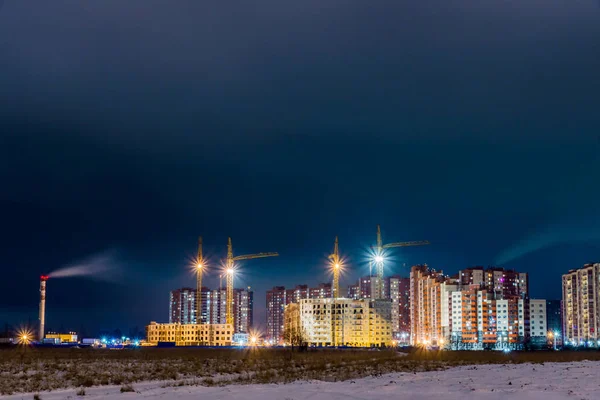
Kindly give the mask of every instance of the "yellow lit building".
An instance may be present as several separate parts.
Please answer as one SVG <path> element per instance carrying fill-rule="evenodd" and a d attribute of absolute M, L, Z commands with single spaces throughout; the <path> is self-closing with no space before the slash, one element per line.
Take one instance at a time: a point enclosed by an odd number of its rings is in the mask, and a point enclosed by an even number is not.
<path fill-rule="evenodd" d="M 232 325 L 226 324 L 163 324 L 152 322 L 146 328 L 147 338 L 147 342 L 152 345 L 156 345 L 160 342 L 166 342 L 175 343 L 176 346 L 194 346 L 198 345 L 215 346 L 230 346 L 232 343 L 232 339 L 234 332 Z"/>
<path fill-rule="evenodd" d="M 447 331 L 447 326 L 448 316 L 444 315 L 446 324 L 442 323 L 442 307 L 447 301 L 445 292 L 454 289 L 444 285 L 446 279 L 442 271 L 437 271 L 430 268 L 426 265 L 412 266 L 410 277 L 410 305 L 411 345 L 428 344 L 437 344 L 444 336 L 444 327 Z"/>
<path fill-rule="evenodd" d="M 286 307 L 286 313 L 284 331 L 302 331 L 303 341 L 312 346 L 348 346 L 357 347 L 390 346 L 392 342 L 391 301 L 387 300 L 356 299 L 338 298 L 323 298 L 319 299 L 301 299 L 298 304 L 291 304 Z"/>
<path fill-rule="evenodd" d="M 77 343 L 78 339 L 76 332 L 71 332 L 63 334 L 61 333 L 56 333 L 52 332 L 47 334 L 46 334 L 45 338 L 48 339 L 57 339 L 62 343 Z"/>
<path fill-rule="evenodd" d="M 581 268 L 571 270 L 562 276 L 563 304 L 563 320 L 564 344 L 575 346 L 600 347 L 600 263 L 586 264 Z"/>

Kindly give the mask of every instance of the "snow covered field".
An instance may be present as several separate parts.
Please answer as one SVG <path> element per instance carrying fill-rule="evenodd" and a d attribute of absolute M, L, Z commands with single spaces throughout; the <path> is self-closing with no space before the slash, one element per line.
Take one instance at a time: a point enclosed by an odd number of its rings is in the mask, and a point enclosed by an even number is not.
<path fill-rule="evenodd" d="M 509 399 L 538 400 L 570 399 L 575 400 L 600 399 L 600 362 L 585 361 L 566 363 L 487 365 L 456 367 L 443 371 L 414 373 L 396 373 L 344 382 L 300 382 L 278 385 L 233 385 L 222 387 L 187 386 L 162 388 L 160 382 L 139 383 L 132 385 L 138 393 L 120 393 L 120 386 L 87 388 L 85 397 L 78 397 L 75 389 L 40 394 L 41 400 L 76 399 L 92 399 L 125 400 L 131 398 L 192 400 L 196 399 L 227 400 L 231 399 L 250 400 L 307 400 L 346 399 L 353 400 L 412 399 L 442 399 L 446 400 L 467 399 L 504 400 Z M 0 396 L 1 399 L 32 399 L 34 394 L 20 394 L 11 396 Z"/>

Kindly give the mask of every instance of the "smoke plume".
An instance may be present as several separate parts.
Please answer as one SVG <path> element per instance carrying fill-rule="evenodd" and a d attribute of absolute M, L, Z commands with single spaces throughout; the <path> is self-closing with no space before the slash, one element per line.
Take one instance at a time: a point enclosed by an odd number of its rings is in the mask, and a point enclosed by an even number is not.
<path fill-rule="evenodd" d="M 49 274 L 49 278 L 87 277 L 98 280 L 109 281 L 118 281 L 120 278 L 122 269 L 120 267 L 114 252 L 106 252 L 94 255 L 82 260 L 55 270 Z"/>

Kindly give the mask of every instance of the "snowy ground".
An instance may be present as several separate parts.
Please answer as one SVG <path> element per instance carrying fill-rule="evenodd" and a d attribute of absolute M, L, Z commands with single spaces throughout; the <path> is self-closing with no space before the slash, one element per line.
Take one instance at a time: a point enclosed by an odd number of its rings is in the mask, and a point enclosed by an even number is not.
<path fill-rule="evenodd" d="M 526 400 L 537 399 L 551 400 L 560 399 L 583 400 L 600 398 L 600 362 L 585 362 L 506 365 L 487 365 L 456 367 L 444 371 L 413 373 L 396 373 L 344 382 L 300 382 L 278 385 L 257 385 L 214 387 L 190 386 L 161 388 L 165 383 L 153 382 L 134 384 L 137 393 L 120 393 L 120 386 L 87 388 L 85 397 L 78 397 L 75 390 L 58 391 L 40 394 L 41 400 L 76 399 L 92 399 L 125 400 L 129 398 L 170 399 L 188 400 L 195 399 L 227 400 L 231 399 L 256 400 L 311 400 L 342 399 L 359 400 L 406 399 L 442 399 L 446 400 L 465 399 L 505 400 L 515 398 Z M 0 397 L 0 399 L 33 399 L 33 393 Z"/>

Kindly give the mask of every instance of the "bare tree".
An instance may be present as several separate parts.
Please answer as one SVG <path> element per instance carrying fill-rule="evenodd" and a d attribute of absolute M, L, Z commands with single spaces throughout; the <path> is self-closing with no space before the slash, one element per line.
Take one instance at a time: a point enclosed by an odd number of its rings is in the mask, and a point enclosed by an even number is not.
<path fill-rule="evenodd" d="M 304 332 L 301 328 L 292 328 L 284 330 L 283 335 L 284 342 L 292 347 L 292 351 L 297 347 L 302 351 L 306 349 L 308 345 L 306 340 L 306 336 Z"/>

